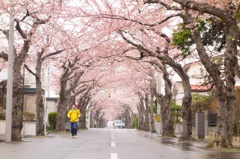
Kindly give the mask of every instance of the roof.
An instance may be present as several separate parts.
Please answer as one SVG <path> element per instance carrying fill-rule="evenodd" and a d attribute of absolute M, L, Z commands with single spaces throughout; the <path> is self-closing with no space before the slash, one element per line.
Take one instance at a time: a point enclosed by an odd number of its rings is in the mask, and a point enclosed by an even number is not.
<path fill-rule="evenodd" d="M 194 92 L 207 92 L 209 90 L 209 86 L 195 85 L 191 85 L 191 90 Z"/>

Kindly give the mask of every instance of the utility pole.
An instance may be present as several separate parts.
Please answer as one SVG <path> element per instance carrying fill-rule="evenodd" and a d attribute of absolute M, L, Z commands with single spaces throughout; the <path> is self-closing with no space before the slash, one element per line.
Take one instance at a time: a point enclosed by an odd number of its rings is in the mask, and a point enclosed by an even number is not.
<path fill-rule="evenodd" d="M 14 16 L 13 9 L 12 7 L 10 14 L 10 19 L 9 36 L 9 42 L 8 59 L 8 72 L 7 89 L 7 93 L 6 110 L 6 117 L 5 134 L 5 142 L 11 142 L 12 128 L 12 103 L 13 85 L 13 63 L 14 45 Z"/>
<path fill-rule="evenodd" d="M 157 105 L 157 114 L 159 117 L 160 122 L 159 120 L 156 125 L 157 125 L 157 126 L 156 130 L 158 134 L 162 134 L 162 127 L 161 116 L 162 118 L 161 114 L 162 116 L 161 111 L 161 106 L 158 102 Z M 157 88 L 157 92 L 160 93 L 162 92 L 162 80 L 160 77 L 158 80 Z M 161 74 L 160 75 L 161 77 Z"/>

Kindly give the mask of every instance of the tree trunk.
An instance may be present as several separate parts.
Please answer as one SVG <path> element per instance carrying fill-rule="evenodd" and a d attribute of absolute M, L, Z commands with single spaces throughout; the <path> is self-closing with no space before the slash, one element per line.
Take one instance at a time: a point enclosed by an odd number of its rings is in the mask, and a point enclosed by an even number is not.
<path fill-rule="evenodd" d="M 152 51 L 149 50 L 145 47 L 141 45 L 135 43 L 126 38 L 122 33 L 121 31 L 120 34 L 123 38 L 126 41 L 136 47 L 140 50 L 144 52 L 150 56 L 157 57 L 164 65 L 166 64 L 172 67 L 177 74 L 181 77 L 183 84 L 184 94 L 182 106 L 183 108 L 182 114 L 183 116 L 183 122 L 184 128 L 182 136 L 181 135 L 180 140 L 192 140 L 193 138 L 191 137 L 192 133 L 191 108 L 191 99 L 192 101 L 191 93 L 191 89 L 188 75 L 186 73 L 181 65 L 173 60 L 168 54 L 168 46 L 170 45 L 170 41 L 171 41 L 165 34 L 159 35 L 166 40 L 167 44 L 164 50 L 165 51 L 160 51 L 158 47 L 156 51 L 155 50 L 156 54 Z"/>
<path fill-rule="evenodd" d="M 99 110 L 96 110 L 95 117 L 94 116 L 95 121 L 94 126 L 95 128 L 99 128 L 100 118 L 100 113 L 101 109 L 97 109 Z"/>
<path fill-rule="evenodd" d="M 217 131 L 215 135 L 215 141 L 217 145 L 218 146 L 219 146 L 219 142 L 222 147 L 232 147 L 233 124 L 234 120 L 234 115 L 235 98 L 234 94 L 235 78 L 234 80 L 235 74 L 235 70 L 237 66 L 237 59 L 235 55 L 237 52 L 236 46 L 230 37 L 234 37 L 234 35 L 229 35 L 229 33 L 234 33 L 231 31 L 225 31 L 226 37 L 225 61 L 224 63 L 225 69 L 225 77 L 226 85 L 224 85 L 224 83 L 221 79 L 219 71 L 217 67 L 211 62 L 209 57 L 206 52 L 204 47 L 201 41 L 201 37 L 199 32 L 195 29 L 193 36 L 193 38 L 196 44 L 198 53 L 201 60 L 205 68 L 213 80 L 213 82 L 216 88 L 216 95 L 218 102 L 218 110 L 217 127 Z"/>
<path fill-rule="evenodd" d="M 0 82 L 0 84 L 2 87 L 2 91 L 0 93 L 0 111 L 1 109 L 5 110 L 6 108 L 6 99 L 7 85 L 7 80 L 3 80 L 5 81 Z"/>
<path fill-rule="evenodd" d="M 192 123 L 191 106 L 192 97 L 191 94 L 191 89 L 189 79 L 190 78 L 186 75 L 182 80 L 184 91 L 184 96 L 182 102 L 182 118 L 183 128 L 183 132 L 180 138 L 178 139 L 181 141 L 188 140 L 192 140 L 193 138 L 191 137 L 192 133 Z"/>
<path fill-rule="evenodd" d="M 86 129 L 87 128 L 86 125 L 86 111 L 84 110 L 85 111 L 81 111 L 81 115 L 79 119 L 79 128 L 82 129 Z"/>
<path fill-rule="evenodd" d="M 127 108 L 124 113 L 125 121 L 125 128 L 129 128 L 128 129 L 132 128 L 132 120 L 130 114 L 130 112 Z"/>
<path fill-rule="evenodd" d="M 171 114 L 170 104 L 171 98 L 167 97 L 169 96 L 164 96 L 162 99 L 161 109 L 162 123 L 163 134 L 161 135 L 168 137 L 173 137 L 174 135 L 174 124 L 172 119 Z"/>
<path fill-rule="evenodd" d="M 149 110 L 150 112 L 149 108 L 150 110 L 149 105 L 149 100 L 146 94 L 145 96 L 145 101 L 144 99 L 145 103 L 145 112 L 144 117 L 145 115 L 144 126 L 144 130 L 146 131 L 150 131 L 150 123 Z"/>
<path fill-rule="evenodd" d="M 145 111 L 143 102 L 144 102 L 143 98 L 140 98 L 140 101 L 138 109 L 139 116 L 138 121 L 138 126 L 139 130 L 144 130 L 144 113 Z"/>
<path fill-rule="evenodd" d="M 99 125 L 100 122 L 100 119 L 98 118 L 96 118 L 96 123 L 95 127 L 98 128 L 99 128 L 100 123 Z"/>
<path fill-rule="evenodd" d="M 80 128 L 84 129 L 88 128 L 86 126 L 86 120 L 87 106 L 89 105 L 90 99 L 89 97 L 86 97 L 88 93 L 88 92 L 90 89 L 83 95 L 85 97 L 80 98 L 78 102 L 78 109 L 79 109 L 81 113 L 80 121 L 79 125 L 80 123 Z"/>
<path fill-rule="evenodd" d="M 70 87 L 71 88 L 67 89 L 67 85 L 69 80 L 70 74 L 71 76 L 73 72 L 76 68 L 74 67 L 77 61 L 79 60 L 77 56 L 73 61 L 74 62 L 69 61 L 65 61 L 63 64 L 62 68 L 64 69 L 60 79 L 60 87 L 59 98 L 59 102 L 57 108 L 58 108 L 56 126 L 56 131 L 64 131 L 65 129 L 65 122 L 68 120 L 66 115 L 67 113 L 69 104 L 73 104 L 68 102 L 71 102 L 75 97 L 76 96 L 72 96 L 71 97 L 72 89 L 74 89 L 77 84 L 80 75 L 73 76 L 72 79 L 74 76 L 74 80 L 77 80 L 76 83 L 70 84 L 69 83 Z"/>
<path fill-rule="evenodd" d="M 89 112 L 90 110 L 90 128 L 93 128 L 94 126 L 94 118 L 92 114 L 93 112 L 90 108 Z"/>
<path fill-rule="evenodd" d="M 235 100 L 235 89 L 234 91 L 235 83 L 235 71 L 238 66 L 238 63 L 236 55 L 238 53 L 236 43 L 235 45 L 232 39 L 228 37 L 232 37 L 235 35 L 232 35 L 233 31 L 228 31 L 231 30 L 231 27 L 225 29 L 226 40 L 225 59 L 225 64 L 224 62 L 226 74 L 225 78 L 226 84 L 226 110 L 225 114 L 226 124 L 226 136 L 223 136 L 222 145 L 224 147 L 231 148 L 233 147 L 232 142 L 233 142 L 234 126 L 235 114 L 234 116 Z"/>
<path fill-rule="evenodd" d="M 42 88 L 41 73 L 42 63 L 41 56 L 38 55 L 37 59 L 36 68 L 35 67 L 36 73 L 35 79 L 36 81 L 36 120 L 37 118 L 36 125 L 36 135 L 39 136 L 44 136 L 45 134 L 45 124 L 44 117 L 45 113 L 44 106 L 43 95 Z"/>
<path fill-rule="evenodd" d="M 172 83 L 170 79 L 169 80 L 169 75 L 166 69 L 166 65 L 160 65 L 157 63 L 155 64 L 162 70 L 164 82 L 165 88 L 165 94 L 164 96 L 160 93 L 157 92 L 156 87 L 157 87 L 155 82 L 154 84 L 153 93 L 161 107 L 161 116 L 163 136 L 170 137 L 168 136 L 173 137 L 174 135 L 174 124 L 172 119 L 171 112 L 170 104 L 172 97 Z"/>
<path fill-rule="evenodd" d="M 60 100 L 59 100 L 57 112 L 57 116 L 56 127 L 56 131 L 64 131 L 65 129 L 66 116 L 68 109 L 67 110 L 68 106 L 67 108 L 68 103 L 66 101 Z"/>
<path fill-rule="evenodd" d="M 21 141 L 22 138 L 21 133 L 21 132 L 23 125 L 22 120 L 23 122 L 23 103 L 22 92 L 22 88 L 21 84 L 22 78 L 21 71 L 22 61 L 18 59 L 15 57 L 13 69 L 14 69 L 13 76 L 13 101 L 12 118 L 12 141 Z"/>
<path fill-rule="evenodd" d="M 235 78 L 234 80 L 235 75 L 235 71 L 237 67 L 237 59 L 236 55 L 238 54 L 237 50 L 237 46 L 239 43 L 240 36 L 240 32 L 236 17 L 238 16 L 233 16 L 231 12 L 227 8 L 226 10 L 222 10 L 213 6 L 206 4 L 191 1 L 175 0 L 174 1 L 189 9 L 200 11 L 211 15 L 223 23 L 223 29 L 225 36 L 226 43 L 224 55 L 225 55 L 225 60 L 224 64 L 225 68 L 225 81 L 221 80 L 220 72 L 214 64 L 212 64 L 207 54 L 203 45 L 202 45 L 200 33 L 198 31 L 194 31 L 193 38 L 196 44 L 199 56 L 204 66 L 212 78 L 215 86 L 217 88 L 216 91 L 218 102 L 219 109 L 218 112 L 218 126 L 216 134 L 217 140 L 221 139 L 220 140 L 221 146 L 226 148 L 232 147 L 233 124 L 234 116 L 234 109 L 235 101 L 234 94 Z M 237 7 L 234 11 L 239 11 Z M 219 134 L 222 136 L 219 139 Z"/>
<path fill-rule="evenodd" d="M 107 125 L 105 125 L 106 121 L 105 122 L 104 115 L 106 114 L 102 114 L 99 120 L 99 128 L 103 128 Z"/>
<path fill-rule="evenodd" d="M 206 52 L 206 51 L 202 43 L 200 34 L 198 30 L 195 30 L 193 33 L 193 38 L 197 48 L 198 54 L 202 63 L 209 74 L 212 77 L 214 85 L 215 85 L 216 89 L 216 96 L 218 103 L 217 123 L 217 131 L 215 135 L 215 141 L 217 145 L 221 142 L 221 136 L 227 136 L 223 134 L 226 134 L 225 127 L 226 129 L 225 108 L 225 101 L 226 101 L 225 97 L 225 93 L 223 92 L 224 86 L 224 84 L 222 80 L 221 81 L 220 73 L 216 65 L 211 62 L 210 58 Z"/>
<path fill-rule="evenodd" d="M 165 58 L 162 58 L 166 60 L 167 59 L 166 63 L 172 67 L 177 74 L 181 77 L 183 86 L 184 94 L 184 96 L 182 100 L 182 116 L 183 132 L 179 139 L 181 141 L 190 140 L 194 140 L 192 137 L 192 122 L 191 107 L 192 97 L 191 92 L 191 88 L 189 78 L 185 71 L 181 65 L 173 61 L 169 56 L 165 54 Z"/>
<path fill-rule="evenodd" d="M 68 100 L 66 94 L 67 81 L 65 80 L 61 80 L 61 85 L 59 97 L 59 102 L 57 108 L 58 108 L 57 111 L 57 116 L 56 127 L 56 131 L 63 131 L 65 130 L 65 126 L 67 110 L 68 110 L 67 108 L 68 104 L 67 102 Z"/>
<path fill-rule="evenodd" d="M 153 82 L 154 82 L 152 79 L 150 86 L 151 90 L 150 94 L 151 92 L 150 101 L 150 108 L 149 106 L 150 112 L 150 125 L 151 129 L 150 129 L 152 133 L 155 132 L 156 132 L 155 127 L 155 121 L 153 107 L 154 103 L 153 99 L 154 95 L 153 96 L 154 92 L 153 93 L 154 88 L 153 87 L 155 86 Z"/>

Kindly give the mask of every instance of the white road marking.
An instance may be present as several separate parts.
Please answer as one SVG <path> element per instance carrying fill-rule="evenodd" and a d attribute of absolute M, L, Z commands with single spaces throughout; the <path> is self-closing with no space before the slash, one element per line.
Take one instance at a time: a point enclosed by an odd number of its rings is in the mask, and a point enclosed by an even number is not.
<path fill-rule="evenodd" d="M 111 147 L 115 147 L 116 146 L 115 142 L 111 142 Z"/>
<path fill-rule="evenodd" d="M 111 134 L 111 139 L 114 140 L 114 136 L 112 131 Z"/>
<path fill-rule="evenodd" d="M 111 153 L 111 159 L 118 159 L 118 154 L 116 153 Z M 116 143 L 112 141 L 111 142 L 111 147 L 116 147 Z M 112 132 L 111 130 L 111 140 L 114 140 L 113 130 Z"/>
<path fill-rule="evenodd" d="M 116 153 L 111 153 L 111 159 L 118 159 L 118 154 Z"/>

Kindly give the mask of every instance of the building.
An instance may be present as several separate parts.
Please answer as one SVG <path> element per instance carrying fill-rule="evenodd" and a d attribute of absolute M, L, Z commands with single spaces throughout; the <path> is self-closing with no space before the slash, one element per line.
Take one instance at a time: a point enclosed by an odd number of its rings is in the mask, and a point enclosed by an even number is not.
<path fill-rule="evenodd" d="M 192 62 L 185 65 L 184 68 L 189 77 L 192 93 L 196 93 L 204 95 L 209 95 L 209 90 L 210 86 L 201 85 L 204 83 L 204 79 L 202 78 L 203 74 L 206 74 L 206 71 L 204 67 L 201 62 L 202 61 L 194 61 L 196 62 Z M 176 103 L 179 105 L 182 105 L 182 99 L 184 95 L 184 92 L 181 79 L 175 82 L 174 86 Z M 240 80 L 238 76 L 235 77 L 236 82 L 235 86 L 238 87 L 240 86 Z"/>
<path fill-rule="evenodd" d="M 24 82 L 22 89 L 23 91 L 23 98 L 24 102 L 23 107 L 23 111 L 27 111 L 35 114 L 36 115 L 36 86 L 35 77 L 27 71 L 24 68 L 22 71 L 24 80 L 21 82 Z M 48 88 L 45 81 L 45 85 L 42 87 L 46 89 L 45 90 L 43 89 L 43 94 L 45 101 L 44 99 L 44 103 L 46 106 L 46 111 L 48 115 L 48 112 L 56 112 L 57 110 L 56 106 L 57 104 L 58 98 L 55 94 L 55 96 L 50 96 L 50 94 L 47 89 Z M 7 72 L 7 68 L 3 68 L 0 73 L 0 108 L 3 107 L 1 108 L 5 109 L 6 101 L 6 96 Z M 35 117 L 36 120 L 36 116 Z"/>

